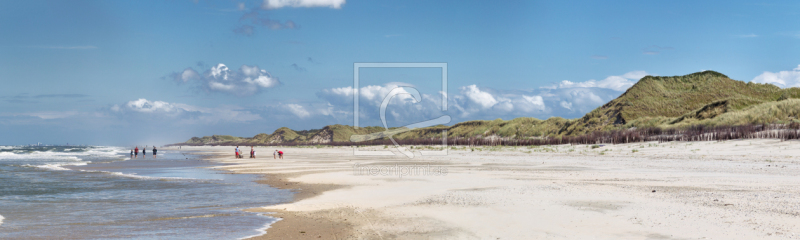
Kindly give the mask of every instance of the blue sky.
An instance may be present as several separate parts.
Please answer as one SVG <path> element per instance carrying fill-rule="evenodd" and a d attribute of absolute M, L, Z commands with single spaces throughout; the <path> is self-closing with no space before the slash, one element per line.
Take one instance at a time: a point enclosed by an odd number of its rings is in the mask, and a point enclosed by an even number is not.
<path fill-rule="evenodd" d="M 716 70 L 738 80 L 772 83 L 786 88 L 800 85 L 800 1 L 610 1 L 346 1 L 342 0 L 170 1 L 0 1 L 0 82 L 0 144 L 60 143 L 116 145 L 133 144 L 147 145 L 181 142 L 193 136 L 220 134 L 251 136 L 285 126 L 295 129 L 310 129 L 332 124 L 353 124 L 353 64 L 357 62 L 444 62 L 448 64 L 448 112 L 440 112 L 440 71 L 433 69 L 362 69 L 361 93 L 381 96 L 396 87 L 415 87 L 424 99 L 416 104 L 406 94 L 391 103 L 387 115 L 389 126 L 400 126 L 449 114 L 453 123 L 468 120 L 525 117 L 578 117 L 612 99 L 645 75 L 682 75 L 705 70 Z M 379 125 L 377 110 L 381 99 L 361 96 L 360 125 Z"/>

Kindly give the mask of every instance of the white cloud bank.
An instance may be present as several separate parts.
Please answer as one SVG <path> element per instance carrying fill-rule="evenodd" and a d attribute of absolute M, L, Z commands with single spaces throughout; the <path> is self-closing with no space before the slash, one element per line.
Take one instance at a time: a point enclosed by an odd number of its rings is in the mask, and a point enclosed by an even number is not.
<path fill-rule="evenodd" d="M 207 91 L 212 92 L 219 92 L 242 96 L 249 96 L 260 92 L 261 90 L 275 87 L 281 84 L 278 78 L 272 76 L 265 70 L 261 69 L 257 66 L 242 65 L 236 72 L 231 70 L 224 64 L 220 63 L 206 71 L 201 75 L 191 67 L 179 72 L 172 73 L 170 77 L 174 80 L 180 83 L 197 82 Z"/>
<path fill-rule="evenodd" d="M 261 8 L 268 9 L 276 9 L 286 7 L 327 7 L 336 9 L 340 9 L 342 5 L 347 1 L 344 0 L 264 0 Z"/>
<path fill-rule="evenodd" d="M 644 71 L 633 71 L 617 76 L 609 76 L 604 79 L 599 81 L 592 79 L 587 81 L 581 82 L 573 82 L 566 80 L 564 80 L 557 85 L 545 87 L 542 88 L 552 89 L 565 88 L 602 88 L 611 89 L 617 91 L 624 91 L 633 86 L 637 81 L 643 77 L 648 75 L 648 73 Z"/>
<path fill-rule="evenodd" d="M 410 124 L 439 117 L 446 114 L 454 117 L 467 118 L 510 118 L 520 116 L 528 116 L 544 112 L 546 107 L 543 97 L 533 94 L 504 92 L 472 85 L 459 88 L 458 93 L 450 94 L 447 103 L 449 107 L 447 112 L 441 112 L 443 92 L 427 93 L 421 92 L 419 102 L 410 94 L 412 85 L 403 83 L 388 83 L 384 86 L 375 85 L 364 86 L 358 89 L 359 97 L 359 116 L 369 125 L 375 125 L 379 117 L 380 106 L 386 96 L 396 88 L 399 93 L 392 98 L 386 111 L 387 122 Z M 329 107 L 328 111 L 311 111 L 320 113 L 343 112 L 335 109 L 352 109 L 354 89 L 349 87 L 325 89 L 317 94 L 321 99 L 328 101 Z"/>
<path fill-rule="evenodd" d="M 479 119 L 510 119 L 518 117 L 536 117 L 542 119 L 557 116 L 568 118 L 579 117 L 588 112 L 617 97 L 649 73 L 642 71 L 632 71 L 621 75 L 609 76 L 601 80 L 591 80 L 576 82 L 566 80 L 554 85 L 531 90 L 501 90 L 475 85 L 463 86 L 450 91 L 448 98 L 448 111 L 443 113 L 441 109 L 442 93 L 421 93 L 421 102 L 414 101 L 410 94 L 397 95 L 392 101 L 387 110 L 387 121 L 397 123 L 409 123 L 431 119 L 446 114 L 454 118 L 454 122 Z M 404 83 L 388 83 L 384 85 L 372 85 L 359 87 L 359 116 L 363 125 L 372 121 L 373 125 L 377 121 L 380 104 L 385 96 L 393 89 L 411 85 Z M 349 112 L 352 119 L 353 96 L 355 89 L 347 87 L 324 89 L 316 95 L 329 104 L 327 112 Z M 307 107 L 304 109 L 312 115 L 322 115 L 322 110 L 311 110 Z M 337 119 L 348 119 L 340 115 Z M 310 116 L 302 115 L 305 119 Z"/>
<path fill-rule="evenodd" d="M 521 115 L 538 113 L 544 111 L 546 107 L 542 96 L 530 94 L 510 93 L 495 92 L 493 93 L 486 89 L 481 89 L 475 85 L 461 87 L 459 94 L 452 96 L 455 108 L 459 110 L 462 117 L 486 115 L 493 115 L 504 116 L 513 113 Z"/>
<path fill-rule="evenodd" d="M 780 71 L 775 73 L 766 71 L 763 73 L 755 77 L 751 82 L 762 83 L 767 83 L 776 85 L 783 88 L 796 87 L 800 87 L 800 64 L 798 67 L 790 71 Z"/>

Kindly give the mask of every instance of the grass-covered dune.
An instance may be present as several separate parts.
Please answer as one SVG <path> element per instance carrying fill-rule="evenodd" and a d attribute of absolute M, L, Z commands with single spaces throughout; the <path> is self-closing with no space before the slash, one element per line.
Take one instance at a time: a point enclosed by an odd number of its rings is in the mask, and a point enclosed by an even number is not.
<path fill-rule="evenodd" d="M 712 71 L 705 71 L 687 75 L 667 77 L 647 76 L 643 78 L 617 98 L 577 119 L 567 119 L 556 117 L 544 120 L 527 117 L 522 117 L 510 120 L 499 119 L 491 121 L 480 120 L 457 123 L 451 126 L 438 126 L 416 129 L 393 129 L 395 139 L 407 141 L 441 138 L 442 130 L 447 130 L 448 138 L 460 139 L 490 139 L 521 140 L 555 138 L 569 138 L 615 132 L 615 134 L 622 130 L 642 128 L 671 130 L 701 126 L 710 127 L 781 124 L 800 123 L 800 88 L 789 88 L 783 89 L 771 84 L 748 83 L 731 79 L 720 73 Z M 287 128 L 280 128 L 271 134 L 262 133 L 250 138 L 216 135 L 199 138 L 195 137 L 182 144 L 189 145 L 231 145 L 328 144 L 348 142 L 353 135 L 374 134 L 387 130 L 381 127 L 368 127 L 356 128 L 344 125 L 330 125 L 320 129 L 297 131 Z"/>

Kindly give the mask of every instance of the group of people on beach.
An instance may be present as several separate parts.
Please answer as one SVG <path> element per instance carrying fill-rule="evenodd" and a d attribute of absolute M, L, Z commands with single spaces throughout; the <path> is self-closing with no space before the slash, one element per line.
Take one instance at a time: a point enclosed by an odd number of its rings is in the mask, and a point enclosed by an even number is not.
<path fill-rule="evenodd" d="M 139 153 L 139 149 L 137 145 L 134 150 L 133 148 L 130 153 L 131 158 L 138 158 Z M 152 154 L 154 159 L 157 158 L 157 151 L 158 151 L 154 145 L 152 148 Z M 147 146 L 146 146 L 142 148 L 142 152 L 143 158 L 146 158 L 146 150 Z"/>
<path fill-rule="evenodd" d="M 241 151 L 238 145 L 235 149 L 235 158 L 243 158 L 243 154 L 242 149 Z M 275 150 L 273 154 L 274 158 L 277 159 L 283 159 L 283 152 L 278 150 Z M 250 155 L 249 159 L 250 158 L 256 158 L 256 152 L 253 146 L 251 146 Z"/>

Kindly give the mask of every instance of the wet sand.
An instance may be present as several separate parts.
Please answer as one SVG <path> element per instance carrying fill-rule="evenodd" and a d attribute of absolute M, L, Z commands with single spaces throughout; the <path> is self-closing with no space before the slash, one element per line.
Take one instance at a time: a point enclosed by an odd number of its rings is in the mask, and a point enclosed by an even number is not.
<path fill-rule="evenodd" d="M 800 233 L 800 141 L 738 140 L 723 142 L 702 142 L 646 143 L 611 145 L 594 148 L 590 145 L 536 147 L 470 148 L 458 147 L 445 156 L 407 158 L 403 156 L 354 156 L 352 149 L 340 147 L 314 148 L 281 148 L 286 154 L 285 159 L 233 159 L 229 147 L 198 147 L 194 149 L 220 154 L 212 160 L 229 164 L 218 168 L 234 172 L 263 174 L 263 183 L 298 192 L 293 202 L 251 210 L 269 212 L 282 219 L 256 239 L 799 239 Z M 391 169 L 398 166 L 428 166 L 446 168 L 447 175 L 418 174 L 409 176 L 374 174 L 362 169 Z M 276 147 L 271 147 L 258 152 L 270 152 Z M 381 145 L 371 150 L 385 150 Z"/>

